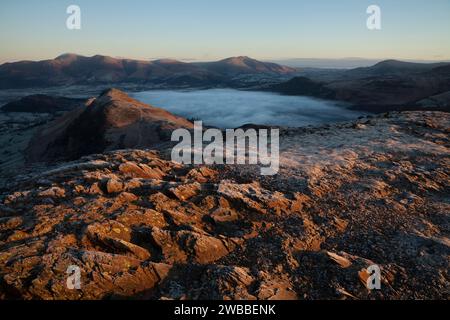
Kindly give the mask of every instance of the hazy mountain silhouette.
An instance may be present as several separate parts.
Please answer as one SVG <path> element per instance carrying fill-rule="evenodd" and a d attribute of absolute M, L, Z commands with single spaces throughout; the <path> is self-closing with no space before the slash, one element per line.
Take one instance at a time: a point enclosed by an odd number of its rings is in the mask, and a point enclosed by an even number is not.
<path fill-rule="evenodd" d="M 378 63 L 370 67 L 365 67 L 352 69 L 345 72 L 346 76 L 353 77 L 362 77 L 379 76 L 396 75 L 403 76 L 407 74 L 413 74 L 426 72 L 438 67 L 449 65 L 449 63 L 442 62 L 438 63 L 421 63 L 407 62 L 395 60 L 386 60 Z"/>
<path fill-rule="evenodd" d="M 284 83 L 273 85 L 272 90 L 285 94 L 296 95 L 303 95 L 349 102 L 354 104 L 356 108 L 364 109 L 374 112 L 382 112 L 392 110 L 413 110 L 422 109 L 450 111 L 450 63 L 432 63 L 428 64 L 405 62 L 393 60 L 385 60 L 371 67 L 359 68 L 332 73 L 325 76 L 319 76 L 314 79 L 302 77 L 296 77 Z"/>

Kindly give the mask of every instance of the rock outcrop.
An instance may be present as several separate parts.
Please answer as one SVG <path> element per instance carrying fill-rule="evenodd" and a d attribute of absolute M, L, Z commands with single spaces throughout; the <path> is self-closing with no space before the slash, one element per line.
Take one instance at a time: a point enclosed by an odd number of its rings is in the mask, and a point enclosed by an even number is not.
<path fill-rule="evenodd" d="M 258 177 L 259 168 L 252 166 L 204 166 L 190 167 L 172 163 L 153 151 L 123 150 L 88 156 L 76 161 L 18 178 L 0 202 L 0 297 L 4 299 L 100 299 L 111 298 L 168 299 L 448 299 L 450 242 L 449 238 L 450 118 L 446 113 L 416 112 L 387 115 L 319 128 L 281 129 L 281 171 L 274 177 Z M 382 274 L 381 290 L 367 290 L 368 267 L 375 264 L 380 267 Z M 81 269 L 81 289 L 68 290 L 66 282 L 70 265 Z"/>

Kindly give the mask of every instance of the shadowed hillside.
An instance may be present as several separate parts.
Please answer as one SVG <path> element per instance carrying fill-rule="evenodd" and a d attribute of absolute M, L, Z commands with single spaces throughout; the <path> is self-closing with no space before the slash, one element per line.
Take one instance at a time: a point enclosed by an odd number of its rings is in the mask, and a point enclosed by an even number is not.
<path fill-rule="evenodd" d="M 285 94 L 296 95 L 302 95 L 348 102 L 353 104 L 355 108 L 377 113 L 396 110 L 429 110 L 450 111 L 450 101 L 449 97 L 450 89 L 450 64 L 444 63 L 425 64 L 386 60 L 371 67 L 359 68 L 331 73 L 310 78 L 302 77 L 296 77 L 284 83 L 272 85 L 271 90 Z"/>
<path fill-rule="evenodd" d="M 33 162 L 77 159 L 82 156 L 110 150 L 130 148 L 141 148 L 154 146 L 163 141 L 169 140 L 173 130 L 180 127 L 191 128 L 193 124 L 185 119 L 174 115 L 162 109 L 147 105 L 131 98 L 123 92 L 115 89 L 111 89 L 106 91 L 97 98 L 89 101 L 87 105 L 68 113 L 45 126 L 31 140 L 27 153 L 28 162 Z"/>

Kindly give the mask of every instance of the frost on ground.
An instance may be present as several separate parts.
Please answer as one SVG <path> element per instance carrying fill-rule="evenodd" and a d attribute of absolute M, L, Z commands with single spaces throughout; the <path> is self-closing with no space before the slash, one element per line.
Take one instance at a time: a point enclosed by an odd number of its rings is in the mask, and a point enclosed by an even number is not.
<path fill-rule="evenodd" d="M 450 114 L 435 112 L 410 112 L 387 114 L 351 122 L 316 128 L 281 129 L 281 150 L 280 173 L 275 176 L 259 176 L 259 168 L 252 166 L 183 166 L 167 161 L 163 152 L 132 150 L 118 151 L 85 157 L 75 162 L 50 168 L 45 172 L 19 177 L 2 198 L 0 208 L 0 297 L 6 299 L 92 299 L 115 298 L 158 299 L 449 299 L 450 207 Z M 382 272 L 381 290 L 366 289 L 367 267 L 378 264 Z M 71 264 L 81 268 L 81 290 L 70 290 L 66 287 L 67 269 Z"/>

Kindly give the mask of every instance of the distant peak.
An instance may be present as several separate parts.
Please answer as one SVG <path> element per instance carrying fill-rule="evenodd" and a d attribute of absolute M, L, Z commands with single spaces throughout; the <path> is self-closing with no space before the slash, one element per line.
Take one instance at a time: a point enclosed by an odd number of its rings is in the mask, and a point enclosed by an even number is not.
<path fill-rule="evenodd" d="M 389 60 L 384 60 L 376 64 L 375 66 L 391 66 L 404 65 L 411 64 L 413 63 L 398 60 L 392 59 L 387 59 Z"/>
<path fill-rule="evenodd" d="M 110 88 L 105 90 L 100 94 L 99 98 L 106 97 L 112 98 L 115 99 L 123 99 L 123 98 L 127 99 L 131 98 L 126 93 L 118 89 L 114 88 Z"/>
<path fill-rule="evenodd" d="M 253 61 L 256 59 L 253 59 L 247 56 L 239 56 L 235 57 L 231 57 L 226 59 L 224 59 L 224 61 L 235 62 L 242 62 L 249 61 Z"/>
<path fill-rule="evenodd" d="M 393 59 L 386 59 L 388 60 L 384 60 L 378 63 L 395 63 L 404 62 L 399 60 Z"/>
<path fill-rule="evenodd" d="M 377 63 L 379 64 L 383 64 L 396 63 L 402 62 L 403 61 L 392 59 L 386 59 L 388 60 L 384 60 Z"/>
<path fill-rule="evenodd" d="M 172 59 L 159 59 L 157 60 L 152 61 L 155 63 L 164 64 L 177 64 L 184 63 L 178 60 Z"/>
<path fill-rule="evenodd" d="M 62 54 L 55 58 L 57 60 L 65 60 L 76 59 L 82 56 L 72 53 L 65 53 L 63 54 Z"/>
<path fill-rule="evenodd" d="M 110 56 L 100 55 L 96 55 L 90 58 L 97 61 L 108 62 L 114 62 L 119 60 L 121 59 L 117 59 Z"/>

